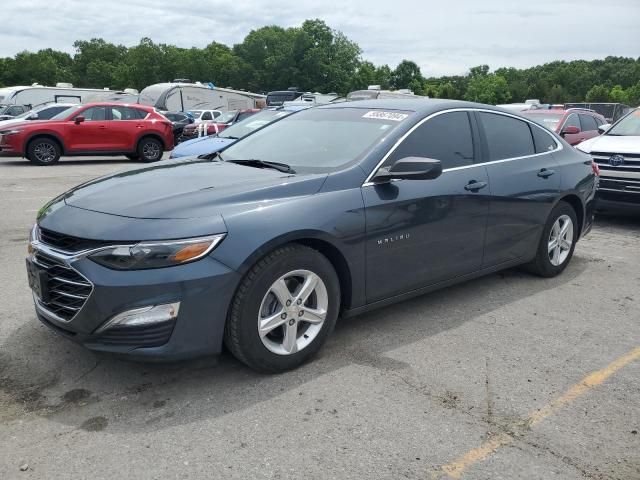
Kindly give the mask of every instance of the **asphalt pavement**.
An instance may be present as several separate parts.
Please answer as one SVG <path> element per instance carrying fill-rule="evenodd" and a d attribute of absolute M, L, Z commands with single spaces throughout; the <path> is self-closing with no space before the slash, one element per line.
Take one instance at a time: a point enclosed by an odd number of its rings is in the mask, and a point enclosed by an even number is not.
<path fill-rule="evenodd" d="M 77 184 L 100 175 L 142 165 L 122 158 L 108 159 L 73 159 L 52 167 L 36 167 L 23 160 L 0 159 L 0 476 L 2 480 L 25 479 L 402 479 L 640 479 L 640 218 L 598 218 L 592 233 L 578 244 L 572 263 L 560 277 L 546 280 L 512 269 L 340 322 L 318 358 L 295 371 L 273 376 L 256 374 L 228 355 L 168 365 L 133 363 L 88 351 L 54 334 L 36 320 L 24 266 L 28 233 L 38 209 L 50 199 Z"/>

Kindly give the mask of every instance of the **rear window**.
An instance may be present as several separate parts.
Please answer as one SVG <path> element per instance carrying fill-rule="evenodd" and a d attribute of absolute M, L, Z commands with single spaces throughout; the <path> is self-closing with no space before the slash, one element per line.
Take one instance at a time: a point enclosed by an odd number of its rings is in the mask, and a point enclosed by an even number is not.
<path fill-rule="evenodd" d="M 536 153 L 543 153 L 555 150 L 557 147 L 557 143 L 552 136 L 541 129 L 533 125 L 530 125 L 531 131 L 533 135 Z"/>
<path fill-rule="evenodd" d="M 487 113 L 482 112 L 480 114 L 489 150 L 489 156 L 491 161 L 520 157 L 531 155 L 535 153 L 535 149 L 530 128 L 526 122 L 510 117 L 503 115 Z"/>

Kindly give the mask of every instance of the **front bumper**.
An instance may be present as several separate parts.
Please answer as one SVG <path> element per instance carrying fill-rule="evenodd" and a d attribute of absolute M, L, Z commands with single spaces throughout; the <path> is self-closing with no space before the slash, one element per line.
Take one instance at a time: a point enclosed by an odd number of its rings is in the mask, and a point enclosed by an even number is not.
<path fill-rule="evenodd" d="M 636 215 L 640 215 L 640 193 L 612 193 L 598 191 L 596 198 L 596 211 L 607 213 L 618 213 Z"/>
<path fill-rule="evenodd" d="M 93 287 L 86 301 L 72 318 L 64 319 L 54 313 L 34 295 L 37 316 L 40 321 L 59 334 L 92 350 L 122 354 L 135 358 L 151 360 L 174 360 L 221 352 L 227 310 L 236 287 L 240 279 L 240 275 L 209 256 L 197 261 L 183 265 L 159 269 L 128 271 L 111 270 L 81 256 L 66 255 L 41 245 L 34 247 L 49 256 L 64 263 L 90 281 Z M 128 310 L 180 301 L 179 312 L 175 320 L 142 327 L 113 327 L 100 331 L 101 327 L 116 315 Z"/>

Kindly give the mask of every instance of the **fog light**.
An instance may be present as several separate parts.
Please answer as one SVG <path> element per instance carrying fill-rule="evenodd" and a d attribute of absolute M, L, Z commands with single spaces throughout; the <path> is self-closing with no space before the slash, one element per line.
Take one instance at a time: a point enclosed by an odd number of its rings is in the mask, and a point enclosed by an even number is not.
<path fill-rule="evenodd" d="M 144 307 L 126 311 L 116 315 L 109 320 L 94 333 L 100 333 L 112 327 L 119 326 L 144 326 L 173 320 L 177 318 L 180 306 L 180 302 Z"/>

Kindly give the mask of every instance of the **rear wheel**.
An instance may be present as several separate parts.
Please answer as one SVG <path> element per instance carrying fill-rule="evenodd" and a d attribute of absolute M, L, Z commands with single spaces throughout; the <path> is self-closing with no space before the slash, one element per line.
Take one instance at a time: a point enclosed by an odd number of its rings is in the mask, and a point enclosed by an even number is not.
<path fill-rule="evenodd" d="M 535 259 L 526 266 L 529 271 L 544 277 L 552 277 L 561 273 L 568 265 L 572 257 L 578 237 L 578 225 L 576 213 L 572 206 L 564 202 L 560 202 L 552 211 L 545 226 Z"/>
<path fill-rule="evenodd" d="M 160 160 L 162 157 L 163 151 L 163 147 L 162 143 L 158 140 L 151 137 L 147 137 L 142 139 L 139 143 L 138 148 L 138 155 L 141 160 L 145 162 L 154 162 Z"/>
<path fill-rule="evenodd" d="M 27 151 L 27 158 L 34 164 L 42 166 L 53 165 L 59 161 L 61 154 L 61 149 L 59 145 L 55 140 L 48 138 L 38 138 L 30 141 Z"/>
<path fill-rule="evenodd" d="M 297 367 L 314 355 L 321 347 L 333 329 L 339 312 L 340 300 L 339 280 L 331 263 L 317 251 L 301 245 L 287 245 L 269 254 L 252 267 L 242 282 L 234 298 L 225 330 L 225 344 L 237 358 L 255 370 L 266 372 L 280 372 Z"/>

